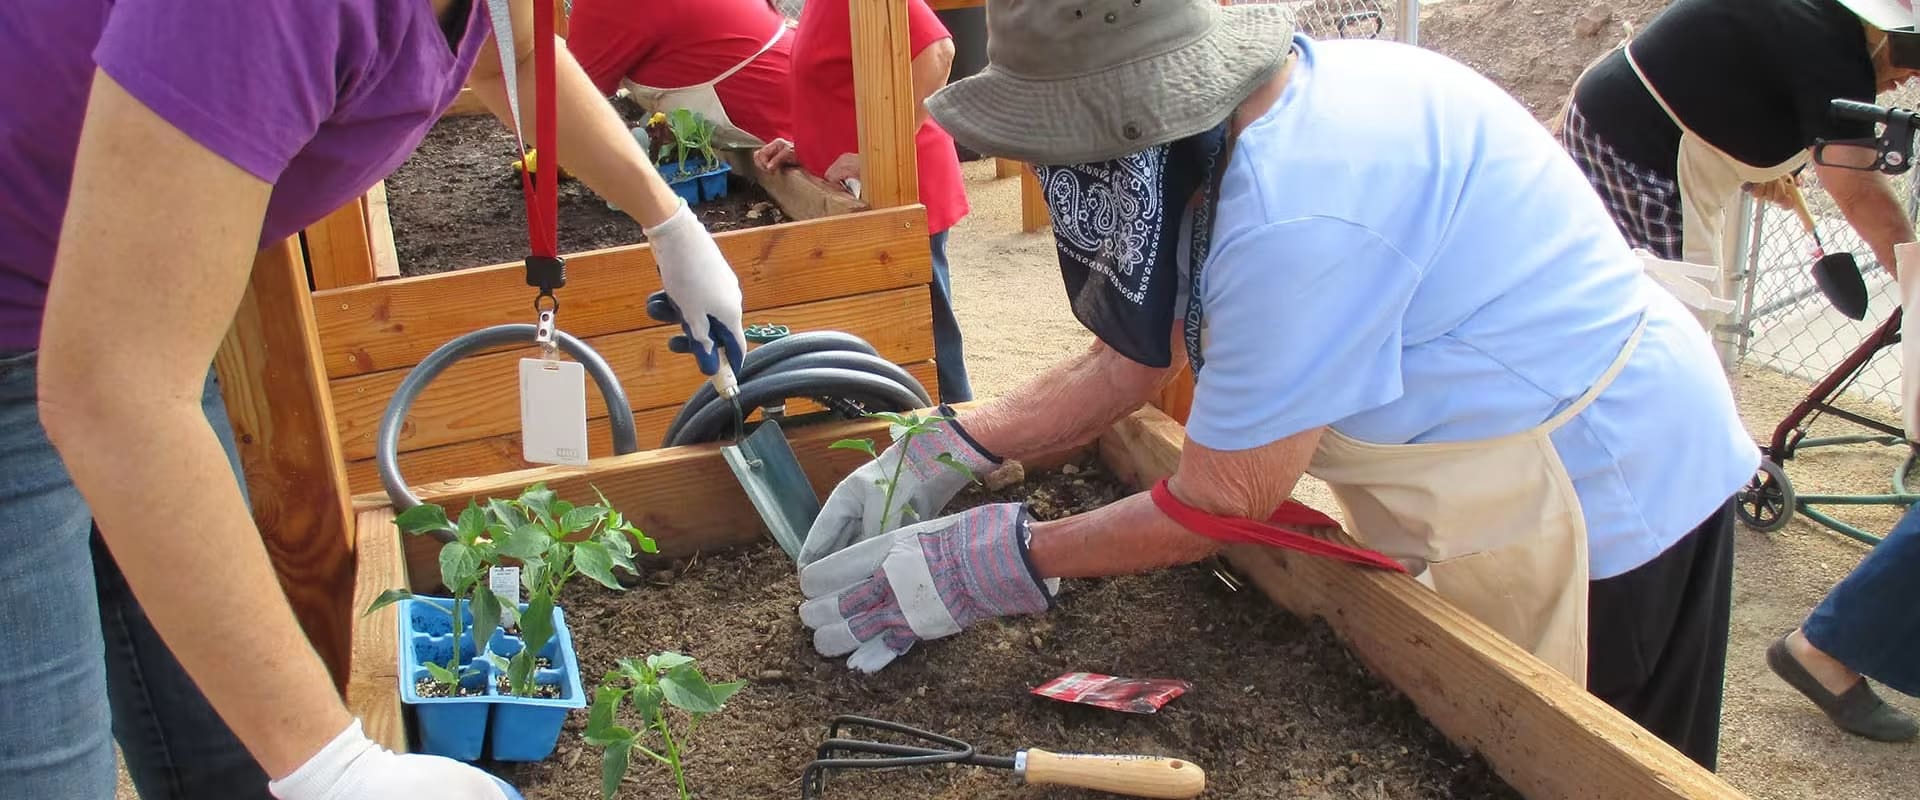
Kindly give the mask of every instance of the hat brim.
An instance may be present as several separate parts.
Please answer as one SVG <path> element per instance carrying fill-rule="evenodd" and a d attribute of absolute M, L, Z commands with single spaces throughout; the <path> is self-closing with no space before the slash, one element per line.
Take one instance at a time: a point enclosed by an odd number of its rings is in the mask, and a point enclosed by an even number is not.
<path fill-rule="evenodd" d="M 1069 79 L 1035 80 L 1017 77 L 991 64 L 973 76 L 955 82 L 931 95 L 926 102 L 930 116 L 963 146 L 982 155 L 1047 165 L 1078 164 L 1108 160 L 1206 131 L 1227 118 L 1236 106 L 1276 72 L 1292 45 L 1295 27 L 1292 15 L 1279 5 L 1262 4 L 1222 7 L 1214 31 L 1183 48 Z"/>
<path fill-rule="evenodd" d="M 1915 13 L 1910 6 L 1905 6 L 1898 0 L 1838 0 L 1841 4 L 1867 23 L 1882 30 L 1895 30 L 1915 27 L 1916 22 Z"/>

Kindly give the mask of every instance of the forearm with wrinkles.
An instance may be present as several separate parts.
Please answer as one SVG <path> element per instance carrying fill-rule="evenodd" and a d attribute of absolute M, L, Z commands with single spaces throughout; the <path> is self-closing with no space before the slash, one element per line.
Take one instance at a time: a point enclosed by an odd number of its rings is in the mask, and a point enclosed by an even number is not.
<path fill-rule="evenodd" d="M 1141 407 L 1185 363 L 1182 357 L 1166 368 L 1147 367 L 1134 362 L 1096 341 L 1089 350 L 1056 366 L 1011 392 L 959 417 L 959 422 L 976 443 L 1002 459 L 1023 460 L 1090 442 L 1123 417 Z"/>

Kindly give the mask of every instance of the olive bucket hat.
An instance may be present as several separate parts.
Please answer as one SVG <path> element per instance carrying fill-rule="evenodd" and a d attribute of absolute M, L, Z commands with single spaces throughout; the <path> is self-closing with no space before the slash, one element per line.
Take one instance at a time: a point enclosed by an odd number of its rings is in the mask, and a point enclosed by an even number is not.
<path fill-rule="evenodd" d="M 1289 51 L 1294 30 L 1292 15 L 1281 4 L 1221 5 L 1218 0 L 986 0 L 987 67 L 936 92 L 925 101 L 931 116 L 961 144 L 979 154 L 1047 165 L 1077 164 L 1107 160 L 1207 131 L 1221 123 L 1252 92 L 1275 74 Z"/>

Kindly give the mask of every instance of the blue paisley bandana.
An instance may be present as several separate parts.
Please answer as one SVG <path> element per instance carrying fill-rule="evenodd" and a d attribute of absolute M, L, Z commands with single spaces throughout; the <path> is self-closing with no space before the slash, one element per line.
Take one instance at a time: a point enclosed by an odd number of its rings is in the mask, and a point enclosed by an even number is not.
<path fill-rule="evenodd" d="M 1075 317 L 1104 343 L 1131 360 L 1152 367 L 1169 367 L 1176 298 L 1180 294 L 1178 252 L 1182 218 L 1191 206 L 1193 222 L 1189 245 L 1189 297 L 1183 327 L 1193 367 L 1199 369 L 1199 273 L 1210 243 L 1212 209 L 1228 143 L 1227 121 L 1208 131 L 1109 161 L 1062 166 L 1035 166 L 1052 219 L 1058 259 Z"/>

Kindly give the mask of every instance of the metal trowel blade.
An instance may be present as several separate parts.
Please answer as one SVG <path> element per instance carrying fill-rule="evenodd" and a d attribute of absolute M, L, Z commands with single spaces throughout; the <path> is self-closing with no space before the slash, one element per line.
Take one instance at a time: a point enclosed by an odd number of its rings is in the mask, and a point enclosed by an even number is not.
<path fill-rule="evenodd" d="M 820 504 L 812 486 L 777 422 L 770 419 L 761 422 L 752 433 L 734 444 L 721 447 L 721 453 L 775 540 L 797 563 L 802 542 L 820 511 Z"/>

